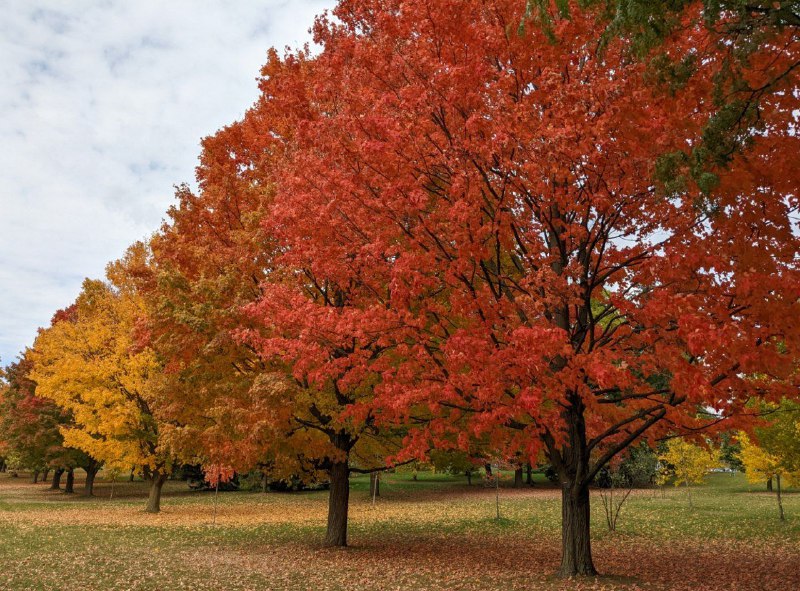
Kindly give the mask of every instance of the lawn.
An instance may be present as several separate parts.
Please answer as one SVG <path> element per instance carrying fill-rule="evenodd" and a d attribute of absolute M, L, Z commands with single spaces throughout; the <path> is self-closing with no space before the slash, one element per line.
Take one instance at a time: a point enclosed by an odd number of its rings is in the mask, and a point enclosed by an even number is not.
<path fill-rule="evenodd" d="M 593 494 L 593 539 L 596 566 L 605 576 L 591 581 L 562 581 L 551 577 L 559 562 L 560 503 L 558 491 L 541 482 L 531 489 L 500 488 L 501 520 L 495 520 L 495 490 L 442 475 L 421 474 L 417 483 L 407 474 L 385 475 L 380 496 L 373 505 L 366 477 L 352 478 L 349 549 L 321 548 L 326 516 L 326 493 L 220 493 L 215 524 L 213 493 L 189 491 L 184 482 L 168 482 L 159 516 L 143 513 L 146 483 L 116 483 L 113 500 L 108 498 L 112 487 L 101 478 L 94 499 L 47 490 L 47 486 L 0 473 L 0 589 L 5 591 L 73 589 L 92 590 L 298 590 L 419 590 L 682 589 L 800 589 L 800 493 L 785 494 L 786 523 L 778 522 L 774 495 L 748 484 L 741 475 L 713 474 L 692 491 L 693 507 L 689 506 L 685 490 L 636 490 L 624 508 L 616 533 L 608 533 L 598 493 Z"/>

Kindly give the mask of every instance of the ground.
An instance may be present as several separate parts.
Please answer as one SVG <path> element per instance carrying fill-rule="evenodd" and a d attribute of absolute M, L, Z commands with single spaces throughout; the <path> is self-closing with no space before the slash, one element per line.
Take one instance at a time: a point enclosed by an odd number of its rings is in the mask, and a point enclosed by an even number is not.
<path fill-rule="evenodd" d="M 454 477 L 424 474 L 414 483 L 409 474 L 388 474 L 382 480 L 381 497 L 372 502 L 366 477 L 353 478 L 349 549 L 321 548 L 326 512 L 326 493 L 220 493 L 214 525 L 214 493 L 189 491 L 184 482 L 168 482 L 159 516 L 143 513 L 146 483 L 116 483 L 112 500 L 110 483 L 99 480 L 94 499 L 47 490 L 47 485 L 0 473 L 0 587 L 3 591 L 80 589 L 86 591 L 159 591 L 188 590 L 262 591 L 521 590 L 590 589 L 781 590 L 800 589 L 800 493 L 784 495 L 787 523 L 778 522 L 775 496 L 746 483 L 742 475 L 714 474 L 692 492 L 692 508 L 683 489 L 635 491 L 623 509 L 616 533 L 608 533 L 598 491 L 593 492 L 593 543 L 596 565 L 604 576 L 592 580 L 564 581 L 551 577 L 560 560 L 559 492 L 540 481 L 534 488 L 499 490 L 501 520 L 495 519 L 495 490 Z"/>

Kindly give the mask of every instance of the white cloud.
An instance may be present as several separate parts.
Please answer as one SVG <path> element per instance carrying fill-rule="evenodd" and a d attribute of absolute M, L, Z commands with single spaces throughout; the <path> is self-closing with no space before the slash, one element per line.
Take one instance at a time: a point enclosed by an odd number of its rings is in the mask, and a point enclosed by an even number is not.
<path fill-rule="evenodd" d="M 171 201 L 173 184 L 193 180 L 200 139 L 240 117 L 257 96 L 256 78 L 269 47 L 299 46 L 309 41 L 313 16 L 334 5 L 334 0 L 193 1 L 189 0 L 86 1 L 60 2 L 0 0 L 0 165 L 0 360 L 5 364 L 34 339 L 37 326 L 46 326 L 54 310 L 68 305 L 77 295 L 83 276 L 100 277 L 107 262 L 120 256 L 128 244 L 155 231 Z"/>

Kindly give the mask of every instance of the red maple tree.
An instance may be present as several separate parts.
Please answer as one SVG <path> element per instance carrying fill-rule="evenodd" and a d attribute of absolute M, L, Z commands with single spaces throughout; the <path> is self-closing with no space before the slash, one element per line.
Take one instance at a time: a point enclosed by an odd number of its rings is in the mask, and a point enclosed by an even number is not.
<path fill-rule="evenodd" d="M 389 424 L 422 422 L 407 440 L 406 454 L 421 453 L 454 434 L 466 450 L 470 438 L 488 436 L 501 456 L 546 454 L 563 486 L 562 576 L 594 574 L 589 537 L 589 486 L 597 472 L 618 453 L 642 437 L 709 429 L 723 419 L 742 418 L 749 398 L 795 394 L 798 296 L 797 177 L 789 164 L 799 142 L 793 130 L 797 97 L 789 90 L 761 103 L 760 127 L 749 130 L 751 150 L 731 155 L 726 169 L 694 175 L 688 148 L 699 143 L 713 108 L 713 83 L 706 75 L 689 78 L 679 88 L 647 82 L 644 64 L 630 58 L 623 38 L 598 51 L 597 13 L 587 9 L 552 24 L 557 43 L 535 27 L 518 36 L 523 7 L 515 0 L 441 2 L 345 0 L 335 9 L 336 20 L 319 19 L 314 32 L 323 50 L 291 96 L 268 96 L 295 125 L 290 138 L 263 122 L 262 132 L 285 149 L 275 200 L 265 225 L 282 245 L 279 263 L 294 271 L 294 285 L 268 286 L 254 314 L 281 338 L 258 341 L 262 355 L 282 354 L 295 374 L 315 385 L 372 392 L 364 401 L 342 396 L 345 417 L 368 417 Z M 725 59 L 717 39 L 688 14 L 685 26 L 664 44 L 695 51 L 705 66 Z M 754 78 L 797 57 L 797 42 L 789 38 L 751 58 Z"/>

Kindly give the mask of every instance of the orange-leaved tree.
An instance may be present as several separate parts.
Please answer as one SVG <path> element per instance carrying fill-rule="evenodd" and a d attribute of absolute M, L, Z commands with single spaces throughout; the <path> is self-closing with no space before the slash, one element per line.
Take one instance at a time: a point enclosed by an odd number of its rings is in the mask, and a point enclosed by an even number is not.
<path fill-rule="evenodd" d="M 256 467 L 277 477 L 297 475 L 310 479 L 327 472 L 333 481 L 327 543 L 346 544 L 348 474 L 352 470 L 366 471 L 385 467 L 386 443 L 369 419 L 339 417 L 352 406 L 346 399 L 338 400 L 331 387 L 312 385 L 300 371 L 296 372 L 290 352 L 267 351 L 267 344 L 292 336 L 289 322 L 278 325 L 266 320 L 264 308 L 254 312 L 244 310 L 268 291 L 287 294 L 297 285 L 294 268 L 274 256 L 285 247 L 264 222 L 273 200 L 275 167 L 283 159 L 284 143 L 294 133 L 297 111 L 283 111 L 282 101 L 290 97 L 299 105 L 303 98 L 295 93 L 305 82 L 304 72 L 311 64 L 302 54 L 284 65 L 273 54 L 264 72 L 264 98 L 241 120 L 205 140 L 197 174 L 199 191 L 179 188 L 177 204 L 169 211 L 170 219 L 147 245 L 133 245 L 124 261 L 148 309 L 148 341 L 166 366 L 156 396 L 163 400 L 162 409 L 175 425 L 164 428 L 165 437 L 187 457 L 194 457 L 222 475 L 221 466 L 245 470 Z M 286 299 L 270 299 L 277 306 L 286 306 Z M 269 100 L 273 94 L 282 100 Z"/>
<path fill-rule="evenodd" d="M 262 379 L 269 371 L 254 352 L 236 339 L 233 332 L 253 326 L 242 308 L 259 297 L 261 284 L 270 268 L 274 244 L 259 225 L 272 194 L 270 153 L 258 145 L 259 137 L 247 125 L 236 122 L 204 140 L 197 175 L 199 192 L 182 185 L 176 193 L 177 203 L 168 211 L 169 219 L 147 244 L 133 245 L 125 259 L 148 309 L 148 337 L 151 345 L 165 364 L 164 378 L 156 394 L 164 401 L 164 408 L 177 428 L 167 429 L 167 438 L 184 454 L 210 466 L 232 466 L 239 470 L 274 469 L 284 475 L 300 468 L 282 452 L 288 448 L 286 418 L 279 405 L 263 405 L 259 399 L 281 381 Z M 259 167 L 241 165 L 258 158 Z"/>

